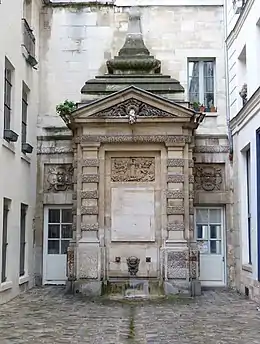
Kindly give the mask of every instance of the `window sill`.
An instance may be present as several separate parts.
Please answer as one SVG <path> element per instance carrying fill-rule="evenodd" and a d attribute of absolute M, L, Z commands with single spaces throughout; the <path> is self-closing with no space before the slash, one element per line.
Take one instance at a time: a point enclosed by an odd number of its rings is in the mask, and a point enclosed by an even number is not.
<path fill-rule="evenodd" d="M 0 284 L 0 292 L 2 292 L 12 288 L 13 286 L 13 285 L 12 281 L 6 281 L 8 282 L 4 282 Z"/>
<path fill-rule="evenodd" d="M 10 143 L 4 139 L 2 139 L 2 146 L 3 146 L 9 150 L 13 153 L 15 154 L 15 146 L 13 142 L 10 142 Z"/>
<path fill-rule="evenodd" d="M 27 275 L 22 275 L 24 276 L 20 276 L 19 279 L 19 285 L 21 285 L 28 282 L 29 280 L 29 276 Z"/>
<path fill-rule="evenodd" d="M 26 155 L 27 154 L 21 153 L 21 159 L 28 163 L 29 164 L 31 164 L 31 158 Z"/>
<path fill-rule="evenodd" d="M 205 112 L 207 118 L 208 117 L 217 117 L 218 116 L 218 112 Z"/>
<path fill-rule="evenodd" d="M 242 266 L 242 270 L 247 272 L 252 273 L 253 272 L 252 267 L 252 265 L 248 264 L 243 264 Z"/>

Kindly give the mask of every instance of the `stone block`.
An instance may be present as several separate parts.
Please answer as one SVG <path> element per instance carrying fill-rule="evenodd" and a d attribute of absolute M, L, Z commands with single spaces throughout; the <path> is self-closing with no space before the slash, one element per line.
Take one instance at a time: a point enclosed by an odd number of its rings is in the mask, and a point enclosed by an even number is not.
<path fill-rule="evenodd" d="M 168 252 L 167 253 L 167 278 L 172 279 L 185 279 L 188 277 L 187 258 L 187 252 L 185 251 L 170 251 Z"/>
<path fill-rule="evenodd" d="M 201 282 L 198 280 L 193 280 L 190 282 L 191 296 L 195 297 L 196 296 L 200 296 L 201 294 Z"/>
<path fill-rule="evenodd" d="M 80 279 L 97 279 L 99 276 L 99 243 L 85 242 L 79 242 L 79 244 L 77 250 L 77 278 Z"/>
<path fill-rule="evenodd" d="M 189 283 L 186 281 L 181 281 L 183 282 L 178 281 L 170 280 L 164 282 L 164 292 L 166 296 L 173 295 L 183 295 L 190 296 L 190 292 Z"/>
<path fill-rule="evenodd" d="M 78 279 L 80 280 L 75 281 L 73 285 L 73 292 L 76 294 L 81 294 L 85 296 L 94 297 L 96 297 L 101 296 L 102 288 L 102 282 L 100 281 L 91 281 L 82 279 Z"/>

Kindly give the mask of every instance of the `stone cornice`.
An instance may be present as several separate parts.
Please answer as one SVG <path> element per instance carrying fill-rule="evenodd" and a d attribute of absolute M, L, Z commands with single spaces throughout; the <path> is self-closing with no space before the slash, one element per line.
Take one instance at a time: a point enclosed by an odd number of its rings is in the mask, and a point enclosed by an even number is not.
<path fill-rule="evenodd" d="M 256 0 L 248 0 L 236 23 L 234 27 L 231 31 L 226 39 L 227 48 L 230 48 L 234 41 L 237 37 L 241 30 L 253 5 L 255 1 Z"/>
<path fill-rule="evenodd" d="M 238 113 L 230 122 L 230 127 L 233 135 L 235 132 L 240 130 L 257 112 L 260 112 L 260 87 L 259 87 L 243 107 Z"/>
<path fill-rule="evenodd" d="M 183 143 L 183 144 L 191 142 L 191 136 L 187 135 L 85 135 L 81 136 L 75 137 L 74 142 L 77 143 L 95 142 L 108 143 L 119 143 L 136 142 L 141 143 L 145 142 L 150 143 L 148 142 L 159 143 Z"/>

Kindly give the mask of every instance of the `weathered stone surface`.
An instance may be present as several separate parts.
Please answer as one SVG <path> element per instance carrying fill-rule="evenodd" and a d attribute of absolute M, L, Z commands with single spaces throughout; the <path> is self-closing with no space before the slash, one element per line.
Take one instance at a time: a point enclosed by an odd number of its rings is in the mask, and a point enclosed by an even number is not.
<path fill-rule="evenodd" d="M 1 327 L 1 343 L 5 344 L 12 343 L 32 343 L 39 344 L 43 343 L 102 344 L 126 344 L 131 342 L 142 343 L 171 344 L 175 343 L 184 344 L 196 343 L 205 344 L 211 343 L 215 344 L 219 343 L 238 344 L 259 343 L 259 314 L 256 309 L 258 305 L 241 297 L 237 293 L 222 291 L 207 291 L 200 297 L 193 299 L 183 298 L 179 303 L 178 299 L 148 303 L 123 304 L 111 301 L 106 303 L 98 302 L 72 295 L 65 295 L 65 287 L 43 287 L 45 288 L 34 289 L 13 300 L 0 308 Z"/>

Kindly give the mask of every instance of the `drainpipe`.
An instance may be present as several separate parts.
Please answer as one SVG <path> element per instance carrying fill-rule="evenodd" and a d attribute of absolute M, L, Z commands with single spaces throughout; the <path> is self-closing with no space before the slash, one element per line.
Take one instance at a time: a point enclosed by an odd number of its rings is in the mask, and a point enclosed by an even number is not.
<path fill-rule="evenodd" d="M 225 37 L 224 48 L 225 70 L 225 75 L 226 75 L 225 79 L 226 99 L 226 120 L 228 131 L 228 137 L 230 153 L 229 156 L 230 161 L 233 161 L 233 141 L 230 126 L 230 112 L 229 91 L 229 82 L 228 61 L 228 54 L 226 40 L 228 35 L 227 24 L 227 4 L 228 0 L 224 0 L 224 33 Z"/>

